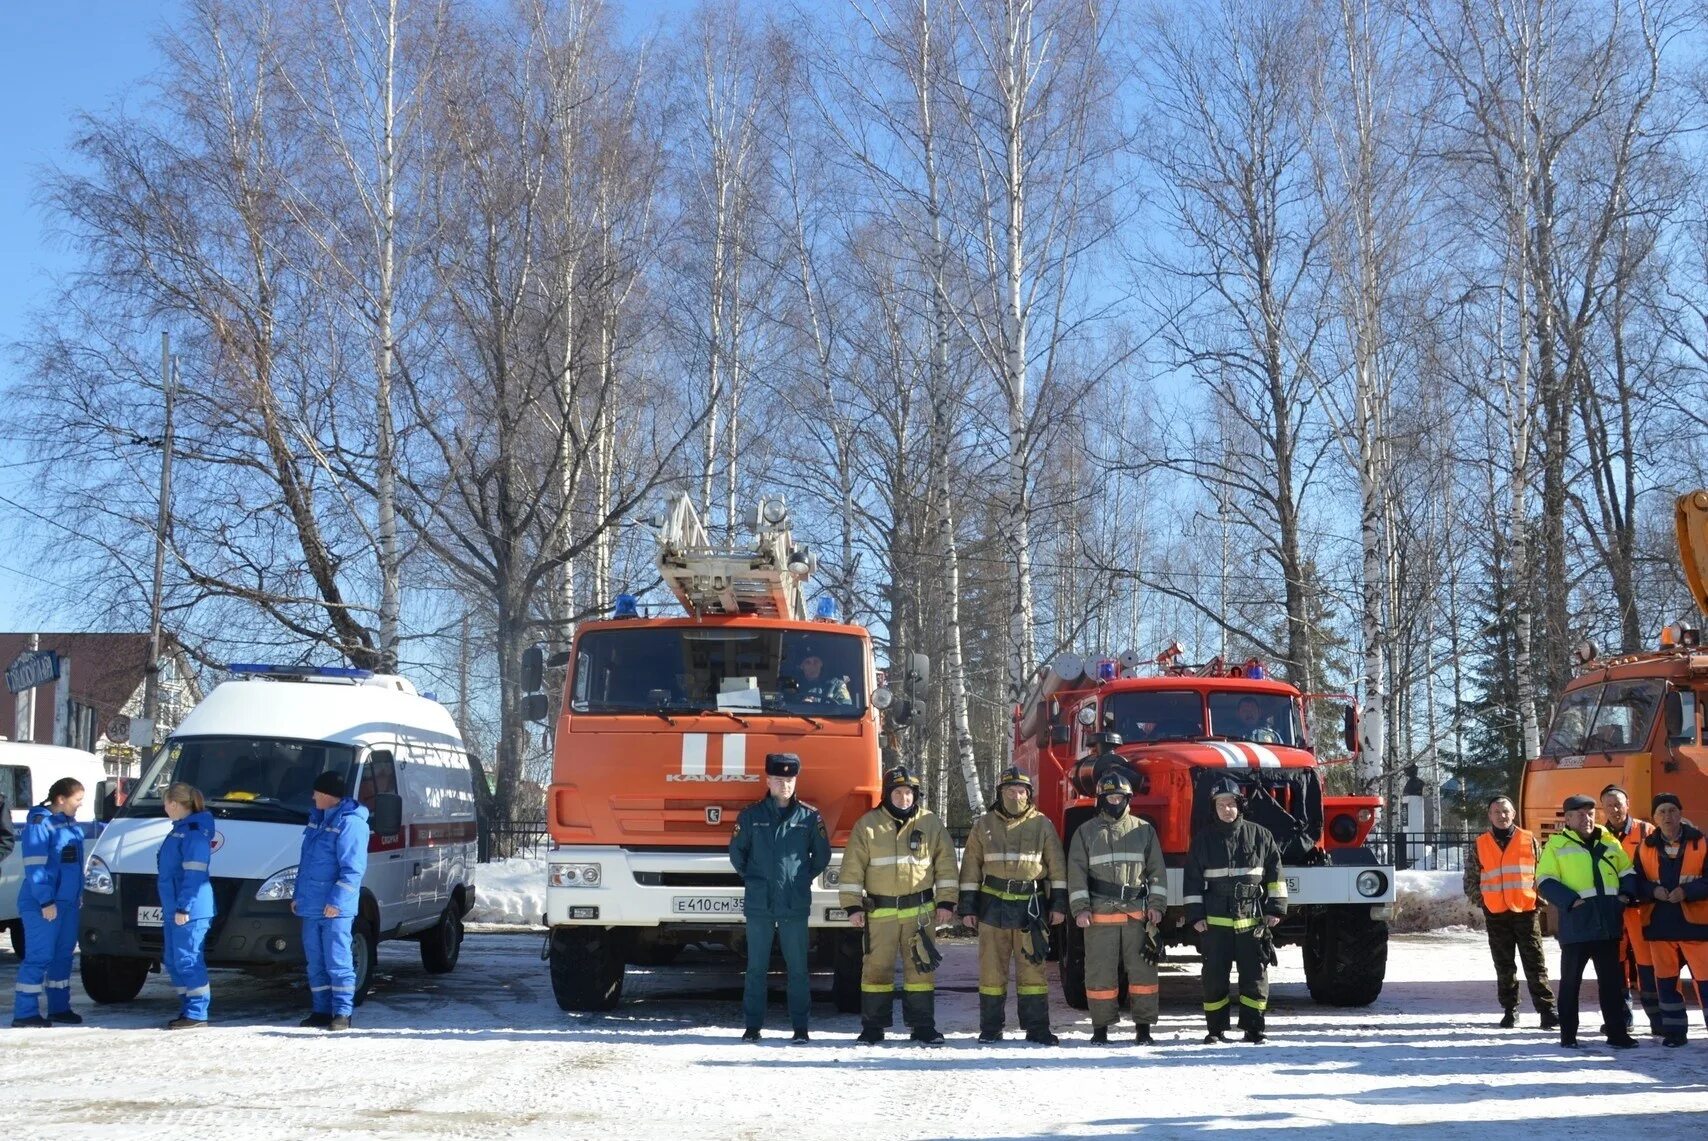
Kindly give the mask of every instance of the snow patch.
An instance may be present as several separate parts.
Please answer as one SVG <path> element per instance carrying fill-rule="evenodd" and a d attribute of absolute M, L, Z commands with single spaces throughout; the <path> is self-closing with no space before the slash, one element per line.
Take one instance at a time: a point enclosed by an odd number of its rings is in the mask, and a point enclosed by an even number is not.
<path fill-rule="evenodd" d="M 476 872 L 475 906 L 466 918 L 472 923 L 538 926 L 545 912 L 547 875 L 545 855 L 530 854 L 479 865 Z"/>
<path fill-rule="evenodd" d="M 1463 876 L 1461 872 L 1405 870 L 1396 873 L 1396 899 L 1390 930 L 1397 933 L 1416 933 L 1444 930 L 1464 931 L 1483 928 L 1483 917 L 1480 909 L 1470 903 L 1463 893 Z"/>

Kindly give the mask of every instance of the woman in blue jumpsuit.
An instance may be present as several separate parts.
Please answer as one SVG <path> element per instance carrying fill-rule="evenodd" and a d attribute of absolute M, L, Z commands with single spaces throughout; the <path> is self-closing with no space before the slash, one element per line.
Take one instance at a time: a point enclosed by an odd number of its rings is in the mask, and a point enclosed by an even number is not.
<path fill-rule="evenodd" d="M 215 833 L 214 817 L 206 810 L 203 794 L 191 785 L 174 782 L 164 796 L 165 812 L 174 825 L 157 852 L 157 882 L 164 923 L 164 962 L 180 1000 L 179 1016 L 166 1024 L 169 1030 L 204 1028 L 207 1024 L 211 994 L 204 948 L 215 910 L 209 867 Z"/>
<path fill-rule="evenodd" d="M 83 1019 L 70 1009 L 71 966 L 77 938 L 83 875 L 84 834 L 74 817 L 84 798 L 84 785 L 71 777 L 54 782 L 45 801 L 30 810 L 21 838 L 23 874 L 17 901 L 26 936 L 26 952 L 16 978 L 12 1027 L 44 1027 L 56 1024 L 80 1025 Z"/>

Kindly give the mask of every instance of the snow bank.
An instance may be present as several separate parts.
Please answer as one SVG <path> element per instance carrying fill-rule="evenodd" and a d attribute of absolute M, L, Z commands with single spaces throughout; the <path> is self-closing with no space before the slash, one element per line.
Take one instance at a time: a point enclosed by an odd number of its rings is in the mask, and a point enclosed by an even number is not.
<path fill-rule="evenodd" d="M 543 854 L 515 857 L 478 866 L 475 873 L 476 893 L 474 908 L 466 918 L 468 922 L 476 923 L 538 926 L 545 911 L 546 861 Z"/>
<path fill-rule="evenodd" d="M 1399 933 L 1414 933 L 1447 929 L 1479 929 L 1483 926 L 1482 912 L 1464 897 L 1462 873 L 1457 871 L 1428 871 L 1406 870 L 1396 873 L 1396 901 L 1390 930 Z"/>

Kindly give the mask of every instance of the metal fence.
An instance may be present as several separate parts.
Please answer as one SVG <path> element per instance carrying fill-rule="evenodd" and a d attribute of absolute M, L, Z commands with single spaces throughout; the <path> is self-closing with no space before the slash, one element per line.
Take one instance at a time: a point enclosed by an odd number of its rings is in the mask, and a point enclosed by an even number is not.
<path fill-rule="evenodd" d="M 1480 833 L 1465 831 L 1440 831 L 1421 833 L 1390 832 L 1370 835 L 1369 842 L 1378 859 L 1401 870 L 1463 871 L 1465 850 L 1475 842 Z"/>
<path fill-rule="evenodd" d="M 514 820 L 483 819 L 479 820 L 477 851 L 478 862 L 487 863 L 530 852 L 543 847 L 548 837 L 546 824 L 543 818 L 533 818 Z"/>

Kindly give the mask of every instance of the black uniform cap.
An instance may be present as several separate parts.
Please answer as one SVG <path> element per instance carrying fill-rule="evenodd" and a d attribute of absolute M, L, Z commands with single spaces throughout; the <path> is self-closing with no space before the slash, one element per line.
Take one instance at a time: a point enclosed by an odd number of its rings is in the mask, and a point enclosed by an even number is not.
<path fill-rule="evenodd" d="M 348 795 L 347 784 L 343 776 L 333 771 L 326 771 L 319 774 L 315 779 L 312 786 L 314 792 L 337 797 L 341 799 Z"/>
<path fill-rule="evenodd" d="M 1566 798 L 1562 806 L 1562 811 L 1567 812 L 1578 810 L 1594 810 L 1597 806 L 1596 800 L 1586 795 L 1576 794 Z"/>
<path fill-rule="evenodd" d="M 766 776 L 795 777 L 800 773 L 801 763 L 798 755 L 790 753 L 772 753 L 766 755 L 765 766 Z"/>

